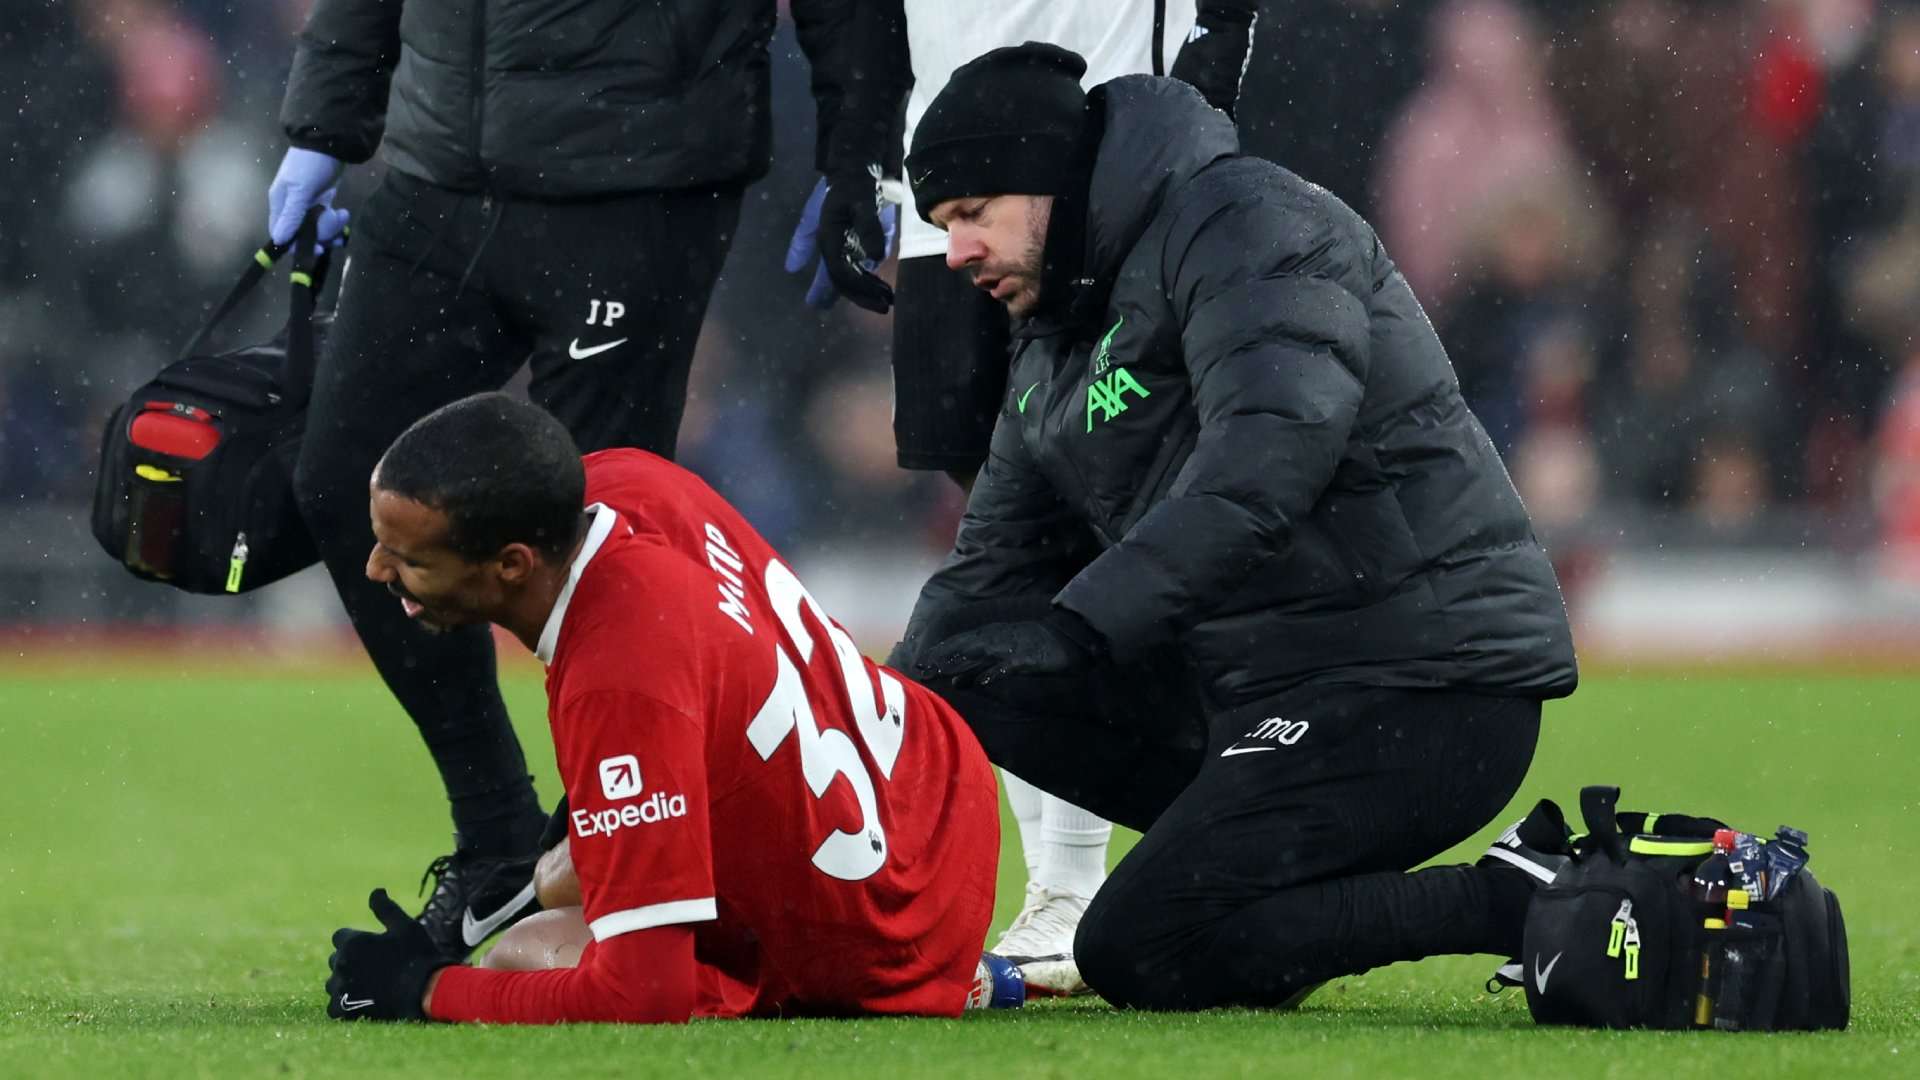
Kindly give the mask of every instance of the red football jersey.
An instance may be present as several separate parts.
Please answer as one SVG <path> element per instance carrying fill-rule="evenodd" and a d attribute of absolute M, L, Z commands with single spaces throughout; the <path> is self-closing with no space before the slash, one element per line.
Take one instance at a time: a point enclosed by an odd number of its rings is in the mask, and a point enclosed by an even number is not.
<path fill-rule="evenodd" d="M 851 1012 L 957 1015 L 965 1000 L 991 916 L 998 857 L 999 812 L 993 771 L 964 721 L 938 696 L 864 657 L 769 546 L 736 511 L 693 474 L 645 451 L 615 449 L 586 457 L 587 498 L 596 511 L 587 539 L 538 645 L 547 673 L 550 723 L 571 811 L 571 852 L 595 941 L 646 928 L 686 924 L 696 933 L 698 1016 Z"/>

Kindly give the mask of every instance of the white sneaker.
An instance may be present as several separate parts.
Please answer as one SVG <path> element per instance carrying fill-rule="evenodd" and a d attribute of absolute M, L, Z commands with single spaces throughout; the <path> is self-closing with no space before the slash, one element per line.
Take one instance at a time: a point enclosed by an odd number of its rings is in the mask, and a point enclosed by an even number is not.
<path fill-rule="evenodd" d="M 1025 905 L 990 952 L 1011 961 L 1021 969 L 1030 996 L 1072 996 L 1091 992 L 1081 977 L 1072 953 L 1075 931 L 1090 901 L 1072 890 L 1028 882 Z"/>

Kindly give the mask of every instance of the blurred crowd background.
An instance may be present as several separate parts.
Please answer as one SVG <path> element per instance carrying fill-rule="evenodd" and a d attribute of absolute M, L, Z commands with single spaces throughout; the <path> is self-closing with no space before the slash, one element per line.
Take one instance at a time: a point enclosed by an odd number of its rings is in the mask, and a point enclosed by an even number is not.
<path fill-rule="evenodd" d="M 1245 147 L 1327 187 L 1373 221 L 1439 330 L 1471 402 L 1499 447 L 1560 567 L 1576 615 L 1603 619 L 1630 581 L 1656 609 L 1685 602 L 1673 584 L 1720 581 L 1765 609 L 1860 603 L 1899 613 L 1920 590 L 1920 19 L 1914 0 L 1270 0 L 1262 16 L 1239 116 Z M 8 162 L 0 193 L 0 623 L 228 618 L 255 608 L 182 598 L 124 576 L 93 548 L 83 529 L 99 432 L 109 408 L 188 338 L 264 233 L 266 188 L 285 146 L 275 123 L 293 38 L 310 0 L 8 0 L 0 26 L 0 138 Z M 698 355 L 680 459 L 706 476 L 796 561 L 838 562 L 856 585 L 865 566 L 929 566 L 950 542 L 961 499 L 945 478 L 900 471 L 893 461 L 887 324 L 844 305 L 822 316 L 801 304 L 806 283 L 779 270 L 788 234 L 813 181 L 806 67 L 785 23 L 775 51 L 776 165 L 751 193 Z M 270 331 L 279 295 L 262 297 L 233 331 L 237 339 Z M 351 207 L 376 177 L 374 166 L 351 169 L 341 202 Z"/>

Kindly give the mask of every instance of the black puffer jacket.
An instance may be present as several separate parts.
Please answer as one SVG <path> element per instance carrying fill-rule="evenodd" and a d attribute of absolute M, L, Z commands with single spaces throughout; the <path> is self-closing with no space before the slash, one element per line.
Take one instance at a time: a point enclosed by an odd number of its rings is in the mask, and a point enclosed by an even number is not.
<path fill-rule="evenodd" d="M 1088 105 L 1105 118 L 1086 205 L 1086 264 L 1095 322 L 1029 322 L 1015 348 L 1006 403 L 951 556 L 924 588 L 902 649 L 916 656 L 929 621 L 968 601 L 1042 591 L 1098 629 L 1120 662 L 1180 647 L 1216 705 L 1227 708 L 1309 681 L 1450 688 L 1546 698 L 1569 694 L 1577 683 L 1574 650 L 1556 578 L 1494 447 L 1462 399 L 1452 367 L 1427 318 L 1369 226 L 1331 194 L 1264 160 L 1240 156 L 1233 125 L 1180 82 L 1132 75 L 1097 88 Z"/>
<path fill-rule="evenodd" d="M 562 198 L 743 183 L 765 174 L 770 154 L 768 46 L 776 25 L 776 0 L 317 0 L 299 41 L 280 118 L 292 144 L 360 163 L 379 149 L 391 167 L 444 187 L 544 198 Z M 820 107 L 821 159 L 848 75 L 844 27 L 853 0 L 797 0 L 792 4 Z"/>

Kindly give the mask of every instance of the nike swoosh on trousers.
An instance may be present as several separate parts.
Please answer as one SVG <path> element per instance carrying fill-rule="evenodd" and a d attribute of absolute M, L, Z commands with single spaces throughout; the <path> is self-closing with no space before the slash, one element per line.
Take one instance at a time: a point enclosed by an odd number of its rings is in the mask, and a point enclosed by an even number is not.
<path fill-rule="evenodd" d="M 576 337 L 570 344 L 568 350 L 570 357 L 576 360 L 585 359 L 612 349 L 624 344 L 631 339 L 623 338 L 597 346 L 582 349 Z"/>

